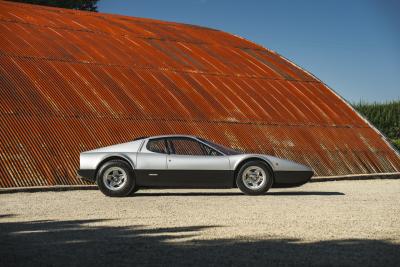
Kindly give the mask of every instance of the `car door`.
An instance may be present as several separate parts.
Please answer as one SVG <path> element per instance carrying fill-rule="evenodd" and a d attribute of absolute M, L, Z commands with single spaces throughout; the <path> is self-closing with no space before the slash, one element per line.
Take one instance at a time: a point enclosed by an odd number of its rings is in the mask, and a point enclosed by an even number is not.
<path fill-rule="evenodd" d="M 137 158 L 135 171 L 136 177 L 136 181 L 139 186 L 165 186 L 167 183 L 165 179 L 167 167 L 166 163 L 168 150 L 166 140 L 165 138 L 155 138 L 145 141 L 141 150 L 137 155 Z"/>
<path fill-rule="evenodd" d="M 173 137 L 167 139 L 169 149 L 169 153 L 167 156 L 168 181 L 171 186 L 182 187 L 202 187 L 206 188 L 225 187 L 232 187 L 232 173 L 230 169 L 229 159 L 214 149 L 196 139 L 187 137 Z"/>

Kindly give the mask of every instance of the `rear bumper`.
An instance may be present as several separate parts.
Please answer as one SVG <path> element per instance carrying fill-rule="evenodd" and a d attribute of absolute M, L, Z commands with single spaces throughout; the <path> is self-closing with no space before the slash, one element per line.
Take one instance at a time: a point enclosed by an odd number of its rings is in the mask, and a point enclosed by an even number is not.
<path fill-rule="evenodd" d="M 96 180 L 96 170 L 86 169 L 79 169 L 77 172 L 77 176 L 83 180 L 90 182 L 95 182 Z"/>
<path fill-rule="evenodd" d="M 274 182 L 273 187 L 279 188 L 280 187 L 294 187 L 302 185 L 306 183 L 310 180 L 314 173 L 312 170 L 308 170 L 310 171 L 275 171 L 274 174 Z"/>

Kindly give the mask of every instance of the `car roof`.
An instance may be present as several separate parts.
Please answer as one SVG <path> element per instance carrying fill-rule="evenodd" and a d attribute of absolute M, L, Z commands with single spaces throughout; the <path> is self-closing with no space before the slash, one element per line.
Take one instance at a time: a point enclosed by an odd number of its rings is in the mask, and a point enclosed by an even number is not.
<path fill-rule="evenodd" d="M 197 137 L 192 135 L 188 135 L 176 134 L 173 134 L 169 135 L 163 135 L 153 136 L 145 137 L 142 139 L 146 138 L 146 139 L 163 138 L 180 137 L 184 137 L 193 138 L 197 139 Z"/>

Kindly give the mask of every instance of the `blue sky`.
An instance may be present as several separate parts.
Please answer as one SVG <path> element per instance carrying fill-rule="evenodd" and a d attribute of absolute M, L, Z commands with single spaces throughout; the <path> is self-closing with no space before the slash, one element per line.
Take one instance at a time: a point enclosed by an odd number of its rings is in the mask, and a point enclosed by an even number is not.
<path fill-rule="evenodd" d="M 291 0 L 258 1 L 198 0 L 149 0 L 141 1 L 99 0 L 99 12 L 120 14 L 194 24 L 210 27 L 236 34 L 276 51 L 312 73 L 349 101 L 384 101 L 400 99 L 400 22 L 400 0 Z"/>

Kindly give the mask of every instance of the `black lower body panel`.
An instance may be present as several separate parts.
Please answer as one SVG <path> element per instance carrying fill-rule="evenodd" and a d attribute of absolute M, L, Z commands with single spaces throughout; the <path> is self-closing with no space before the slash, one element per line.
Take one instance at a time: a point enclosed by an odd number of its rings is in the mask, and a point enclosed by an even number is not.
<path fill-rule="evenodd" d="M 136 178 L 136 182 L 139 186 L 146 187 L 154 187 L 177 188 L 232 188 L 233 184 L 233 171 L 227 170 L 216 170 L 218 171 L 210 170 L 135 170 Z"/>
<path fill-rule="evenodd" d="M 90 182 L 95 182 L 96 180 L 96 170 L 86 169 L 79 169 L 77 172 L 78 176 L 83 180 Z"/>
<path fill-rule="evenodd" d="M 274 182 L 273 187 L 276 188 L 294 187 L 302 185 L 306 183 L 310 180 L 314 173 L 313 171 L 275 171 L 274 174 Z"/>

